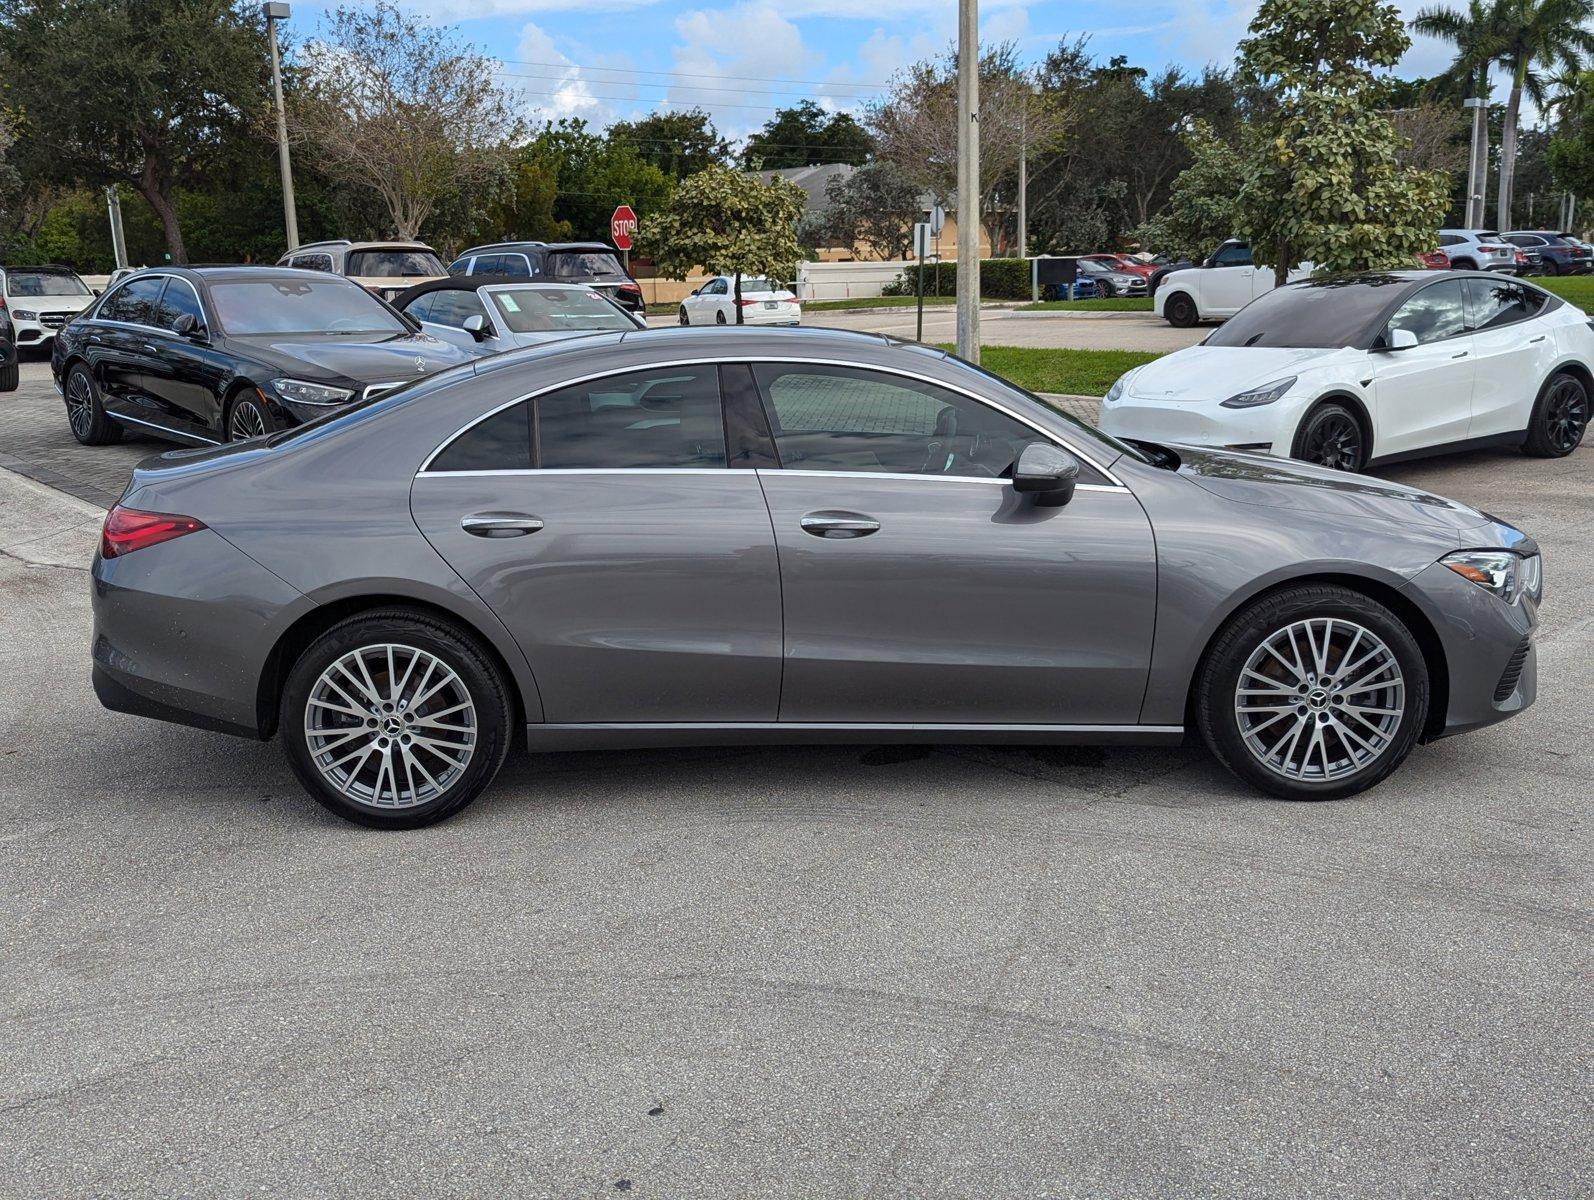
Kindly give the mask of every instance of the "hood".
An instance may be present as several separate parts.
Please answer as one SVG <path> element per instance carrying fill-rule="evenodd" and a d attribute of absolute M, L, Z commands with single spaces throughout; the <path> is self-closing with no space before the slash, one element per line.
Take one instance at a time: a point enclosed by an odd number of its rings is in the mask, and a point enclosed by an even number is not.
<path fill-rule="evenodd" d="M 1179 446 L 1179 474 L 1205 490 L 1231 502 L 1266 507 L 1301 510 L 1348 521 L 1374 521 L 1407 525 L 1418 524 L 1456 533 L 1491 523 L 1491 519 L 1474 508 L 1419 489 L 1364 475 L 1351 474 L 1278 457 Z"/>
<path fill-rule="evenodd" d="M 7 298 L 6 303 L 11 309 L 44 313 L 79 313 L 93 303 L 95 296 L 12 296 Z"/>
<path fill-rule="evenodd" d="M 1126 385 L 1125 395 L 1171 403 L 1220 401 L 1241 392 L 1319 366 L 1338 356 L 1357 352 L 1339 348 L 1213 347 L 1198 345 L 1164 356 L 1138 369 Z"/>
<path fill-rule="evenodd" d="M 467 351 L 425 334 L 376 335 L 368 339 L 319 334 L 234 336 L 231 340 L 237 347 L 291 377 L 337 377 L 363 384 L 412 380 L 473 359 Z"/>
<path fill-rule="evenodd" d="M 395 292 L 412 286 L 449 276 L 428 274 L 413 276 L 347 276 L 351 281 L 369 290 L 377 292 Z"/>
<path fill-rule="evenodd" d="M 628 330 L 556 330 L 552 331 L 510 332 L 504 335 L 509 347 L 529 347 L 579 337 L 590 336 L 597 333 L 624 333 Z"/>

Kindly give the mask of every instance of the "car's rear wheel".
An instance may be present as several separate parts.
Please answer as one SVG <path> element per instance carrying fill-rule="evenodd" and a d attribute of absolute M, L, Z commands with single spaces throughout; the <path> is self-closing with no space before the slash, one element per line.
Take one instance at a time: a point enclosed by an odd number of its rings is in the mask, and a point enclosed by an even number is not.
<path fill-rule="evenodd" d="M 225 433 L 227 442 L 235 442 L 263 436 L 276 430 L 276 423 L 251 388 L 236 395 L 228 407 Z"/>
<path fill-rule="evenodd" d="M 717 325 L 725 325 L 728 323 L 724 312 L 722 311 L 716 311 L 715 319 Z"/>
<path fill-rule="evenodd" d="M 1334 403 L 1326 403 L 1315 408 L 1302 423 L 1297 435 L 1291 456 L 1299 460 L 1350 472 L 1360 472 L 1366 463 L 1368 450 L 1361 423 L 1347 407 Z"/>
<path fill-rule="evenodd" d="M 1188 294 L 1180 292 L 1169 296 L 1164 305 L 1164 317 L 1173 327 L 1186 328 L 1194 326 L 1198 319 L 1198 312 L 1195 302 Z"/>
<path fill-rule="evenodd" d="M 290 763 L 304 787 L 323 805 L 349 821 L 380 828 L 413 828 L 438 822 L 463 809 L 491 783 L 507 754 L 513 717 L 508 685 L 490 656 L 473 637 L 425 613 L 400 609 L 361 614 L 332 627 L 301 654 L 289 673 L 280 704 L 280 722 Z"/>
<path fill-rule="evenodd" d="M 1549 257 L 1545 257 L 1539 265 L 1540 272 L 1547 276 L 1556 276 L 1560 274 L 1561 269 L 1559 263 Z"/>
<path fill-rule="evenodd" d="M 102 445 L 115 443 L 121 440 L 123 428 L 105 413 L 99 391 L 87 366 L 79 362 L 69 370 L 64 390 L 64 394 L 69 426 L 76 440 L 85 445 Z"/>
<path fill-rule="evenodd" d="M 678 323 L 682 326 L 688 326 L 690 323 L 688 312 L 684 305 L 678 308 Z"/>
<path fill-rule="evenodd" d="M 1342 798 L 1375 786 L 1398 767 L 1421 735 L 1428 714 L 1429 680 L 1426 662 L 1410 629 L 1389 609 L 1363 594 L 1335 585 L 1306 583 L 1264 598 L 1234 616 L 1205 657 L 1197 685 L 1196 718 L 1204 738 L 1215 756 L 1234 774 L 1264 791 L 1285 799 L 1318 800 Z"/>
<path fill-rule="evenodd" d="M 1472 260 L 1468 258 L 1451 259 L 1451 268 L 1458 270 L 1473 270 L 1477 269 L 1476 263 Z"/>
<path fill-rule="evenodd" d="M 1577 448 L 1586 432 L 1590 410 L 1590 397 L 1587 387 L 1579 378 L 1567 372 L 1558 372 L 1548 380 L 1536 402 L 1530 418 L 1523 447 L 1526 453 L 1538 457 L 1564 457 Z"/>

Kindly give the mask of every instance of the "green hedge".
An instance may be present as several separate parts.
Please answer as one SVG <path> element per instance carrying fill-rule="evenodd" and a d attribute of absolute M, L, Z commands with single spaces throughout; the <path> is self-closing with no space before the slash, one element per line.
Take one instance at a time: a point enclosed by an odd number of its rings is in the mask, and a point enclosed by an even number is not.
<path fill-rule="evenodd" d="M 1027 300 L 1031 298 L 1031 268 L 1029 259 L 1003 258 L 981 260 L 981 292 L 984 299 Z M 924 270 L 924 293 L 928 296 L 956 296 L 956 262 L 925 263 Z M 901 275 L 883 288 L 883 295 L 915 295 L 918 266 L 914 263 L 906 265 Z"/>

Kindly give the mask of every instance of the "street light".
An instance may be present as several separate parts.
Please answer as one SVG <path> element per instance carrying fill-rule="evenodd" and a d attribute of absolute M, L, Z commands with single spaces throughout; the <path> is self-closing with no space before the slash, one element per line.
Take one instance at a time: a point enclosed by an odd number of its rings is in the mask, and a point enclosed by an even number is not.
<path fill-rule="evenodd" d="M 1465 223 L 1469 230 L 1478 229 L 1483 225 L 1486 205 L 1487 145 L 1487 98 L 1465 98 L 1462 107 L 1473 110 L 1473 125 L 1470 150 Z"/>
<path fill-rule="evenodd" d="M 269 0 L 261 6 L 265 18 L 270 45 L 279 150 L 279 160 L 282 188 L 287 246 L 290 251 L 296 249 L 299 244 L 286 121 L 281 78 L 280 57 L 275 22 L 290 17 L 290 5 L 284 0 Z"/>
<path fill-rule="evenodd" d="M 980 225 L 979 114 L 979 60 L 977 0 L 959 0 L 957 75 L 957 224 L 956 353 L 976 365 L 980 360 L 980 266 L 978 238 Z"/>

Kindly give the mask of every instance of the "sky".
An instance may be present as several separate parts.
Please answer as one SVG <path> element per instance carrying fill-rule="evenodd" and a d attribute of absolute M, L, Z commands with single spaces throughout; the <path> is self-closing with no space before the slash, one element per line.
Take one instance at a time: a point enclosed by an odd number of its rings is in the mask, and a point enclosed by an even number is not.
<path fill-rule="evenodd" d="M 581 117 L 598 126 L 652 112 L 698 105 L 711 112 L 721 133 L 736 141 L 761 127 L 776 110 L 810 98 L 826 109 L 855 111 L 885 89 L 896 71 L 948 48 L 956 33 L 957 0 L 408 0 L 400 5 L 452 29 L 501 63 L 504 85 L 519 90 L 530 119 Z M 980 6 L 981 42 L 1014 41 L 1023 60 L 1038 63 L 1062 40 L 1088 34 L 1090 51 L 1102 62 L 1119 54 L 1148 69 L 1174 63 L 1196 72 L 1207 63 L 1229 65 L 1258 0 L 985 0 Z M 1442 44 L 1419 38 L 1396 72 L 1405 77 L 1433 74 L 1447 66 L 1453 54 Z M 295 0 L 286 32 L 298 42 L 314 37 L 328 5 Z M 1398 6 L 1408 17 L 1429 0 L 1400 0 Z"/>

